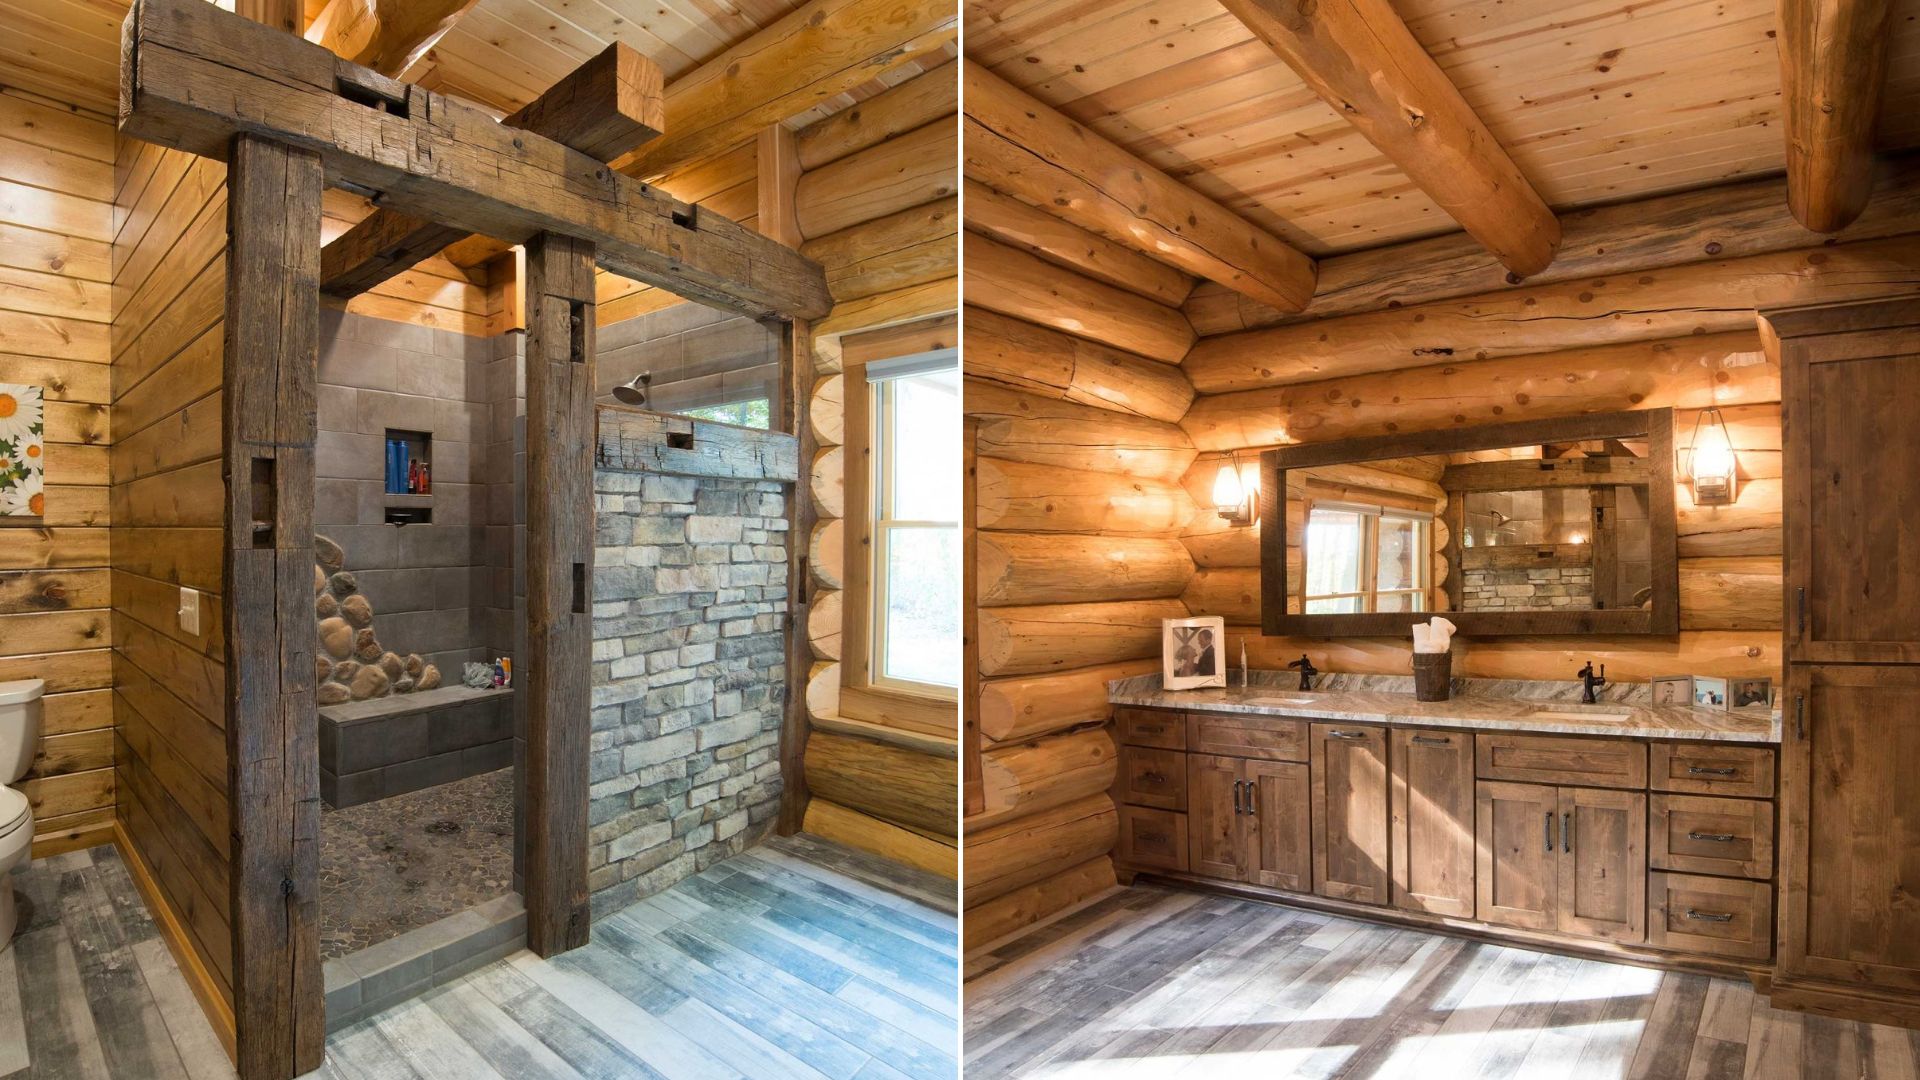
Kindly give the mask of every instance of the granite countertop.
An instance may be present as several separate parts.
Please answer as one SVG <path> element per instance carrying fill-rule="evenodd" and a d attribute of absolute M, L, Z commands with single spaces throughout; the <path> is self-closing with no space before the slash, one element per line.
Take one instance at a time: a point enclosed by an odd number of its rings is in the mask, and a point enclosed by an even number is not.
<path fill-rule="evenodd" d="M 1411 677 L 1322 674 L 1313 691 L 1299 691 L 1296 673 L 1254 671 L 1250 686 L 1174 691 L 1161 690 L 1158 674 L 1108 683 L 1110 703 L 1117 705 L 1375 723 L 1414 724 L 1431 727 L 1777 744 L 1782 739 L 1779 713 L 1756 708 L 1737 712 L 1652 704 L 1644 683 L 1608 687 L 1603 701 L 1592 705 L 1580 704 L 1580 683 L 1509 680 L 1455 680 L 1454 697 L 1444 702 L 1420 702 L 1413 697 Z"/>

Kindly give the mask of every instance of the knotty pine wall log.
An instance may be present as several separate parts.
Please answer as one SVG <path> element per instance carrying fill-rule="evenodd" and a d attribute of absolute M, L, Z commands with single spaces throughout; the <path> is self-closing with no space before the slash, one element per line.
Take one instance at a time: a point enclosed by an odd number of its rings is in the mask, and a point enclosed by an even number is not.
<path fill-rule="evenodd" d="M 1102 726 L 1005 747 L 989 748 L 983 755 L 982 785 L 985 797 L 985 810 L 968 818 L 968 830 L 985 829 L 1108 791 L 1115 779 L 1118 753 L 1112 734 Z"/>
<path fill-rule="evenodd" d="M 1174 366 L 971 304 L 967 310 L 966 365 L 968 376 L 1031 393 L 1175 423 L 1189 410 L 1195 392 L 1184 373 Z"/>
<path fill-rule="evenodd" d="M 42 731 L 20 789 L 35 813 L 33 855 L 42 856 L 107 840 L 115 801 L 112 672 L 113 621 L 109 531 L 111 457 L 118 452 L 111 376 L 112 242 L 116 208 L 115 137 L 110 119 L 86 111 L 57 109 L 40 98 L 0 89 L 0 121 L 12 142 L 0 158 L 0 176 L 9 194 L 0 204 L 0 240 L 5 244 L 6 277 L 0 285 L 0 382 L 38 386 L 44 399 L 43 490 L 38 516 L 0 517 L 0 682 L 39 677 L 47 682 Z M 140 225 L 150 223 L 159 203 L 149 203 Z"/>
<path fill-rule="evenodd" d="M 1192 347 L 1196 337 L 1181 310 L 1117 287 L 1065 270 L 1024 250 L 1003 244 L 976 232 L 968 232 L 965 242 L 965 293 L 968 304 L 1104 343 L 1155 360 L 1178 365 Z"/>

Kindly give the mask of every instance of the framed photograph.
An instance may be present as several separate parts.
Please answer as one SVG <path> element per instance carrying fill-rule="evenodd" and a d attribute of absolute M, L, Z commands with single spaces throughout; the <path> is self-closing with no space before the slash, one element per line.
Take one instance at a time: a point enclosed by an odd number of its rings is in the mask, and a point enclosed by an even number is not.
<path fill-rule="evenodd" d="M 42 387 L 0 383 L 0 516 L 44 517 L 44 495 L 45 433 L 43 391 Z"/>
<path fill-rule="evenodd" d="M 1226 686 L 1226 670 L 1224 618 L 1215 616 L 1162 620 L 1163 648 L 1163 688 L 1171 690 Z"/>
<path fill-rule="evenodd" d="M 1694 707 L 1721 710 L 1727 710 L 1730 688 L 1728 679 L 1708 676 L 1692 676 L 1692 699 Z"/>
<path fill-rule="evenodd" d="M 1684 675 L 1655 677 L 1650 680 L 1652 705 L 1689 706 L 1693 703 L 1693 677 Z"/>
<path fill-rule="evenodd" d="M 1754 708 L 1772 708 L 1772 682 L 1770 678 L 1747 678 L 1732 680 L 1729 695 L 1729 707 L 1733 709 Z"/>

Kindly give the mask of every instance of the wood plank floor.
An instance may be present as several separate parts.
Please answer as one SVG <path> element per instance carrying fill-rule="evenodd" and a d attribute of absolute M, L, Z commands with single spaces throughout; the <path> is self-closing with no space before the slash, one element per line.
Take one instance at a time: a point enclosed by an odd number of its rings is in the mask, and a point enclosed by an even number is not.
<path fill-rule="evenodd" d="M 1180 1078 L 1377 1077 L 1580 1080 L 1623 1077 L 1686 1080 L 1825 1078 L 1917 1079 L 1920 1033 L 1772 1009 L 1745 984 L 1534 952 L 1255 902 L 1144 885 L 1116 892 L 1080 911 L 969 960 L 965 1019 L 966 1077 Z"/>
<path fill-rule="evenodd" d="M 951 1079 L 957 1075 L 959 967 L 953 884 L 804 835 L 769 842 L 595 924 L 591 945 L 546 962 L 524 951 L 331 1036 L 326 1066 L 312 1075 L 329 1080 L 539 1080 L 543 1078 L 833 1078 L 839 1080 Z M 0 952 L 0 1079 L 221 1080 L 234 1075 L 112 848 L 97 848 L 35 862 L 13 878 L 32 910 L 12 948 Z"/>

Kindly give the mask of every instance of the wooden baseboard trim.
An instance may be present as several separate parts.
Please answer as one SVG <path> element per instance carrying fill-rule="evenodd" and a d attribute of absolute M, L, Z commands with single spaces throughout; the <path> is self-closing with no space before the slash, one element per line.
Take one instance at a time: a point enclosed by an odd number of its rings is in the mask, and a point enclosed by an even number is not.
<path fill-rule="evenodd" d="M 187 930 L 162 893 L 149 868 L 139 854 L 121 822 L 116 819 L 111 826 L 112 842 L 121 855 L 179 969 L 207 1017 L 228 1057 L 237 1064 L 237 1036 L 234 1010 L 222 993 L 213 975 L 194 948 Z"/>
<path fill-rule="evenodd" d="M 1770 1003 L 1774 1008 L 1791 1010 L 1855 1021 L 1920 1029 L 1920 1002 L 1910 997 L 1893 997 L 1862 987 L 1786 981 L 1776 978 L 1771 981 L 1768 994 Z"/>
<path fill-rule="evenodd" d="M 1223 894 L 1245 899 L 1446 934 L 1485 943 L 1510 946 L 1643 967 L 1751 981 L 1771 966 L 1756 967 L 1727 961 L 1604 942 L 1590 942 L 1524 930 L 1491 927 L 1473 921 L 1426 915 L 1378 906 L 1311 895 L 1281 892 L 1253 886 L 1188 875 L 1136 870 L 1138 880 Z"/>

